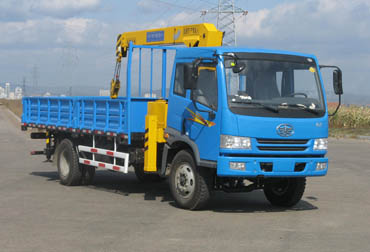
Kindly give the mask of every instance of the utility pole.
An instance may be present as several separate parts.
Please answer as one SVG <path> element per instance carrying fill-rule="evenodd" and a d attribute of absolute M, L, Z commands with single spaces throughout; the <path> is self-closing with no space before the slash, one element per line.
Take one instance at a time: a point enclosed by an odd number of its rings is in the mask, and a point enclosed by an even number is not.
<path fill-rule="evenodd" d="M 26 77 L 23 76 L 23 84 L 22 88 L 23 96 L 26 96 Z"/>
<path fill-rule="evenodd" d="M 201 12 L 201 16 L 205 16 L 209 13 L 213 13 L 217 14 L 217 28 L 225 33 L 224 35 L 223 44 L 227 46 L 237 46 L 236 35 L 236 14 L 241 14 L 245 16 L 249 13 L 247 11 L 235 6 L 234 0 L 218 0 L 218 6 L 209 10 L 205 10 Z"/>
<path fill-rule="evenodd" d="M 38 84 L 38 80 L 39 76 L 38 69 L 37 65 L 34 65 L 32 70 L 33 84 L 34 88 L 37 88 Z"/>

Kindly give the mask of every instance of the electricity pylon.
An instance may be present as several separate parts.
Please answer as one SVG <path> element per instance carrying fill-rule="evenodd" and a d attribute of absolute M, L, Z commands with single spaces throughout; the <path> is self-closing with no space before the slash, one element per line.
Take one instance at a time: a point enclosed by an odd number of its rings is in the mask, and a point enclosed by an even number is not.
<path fill-rule="evenodd" d="M 237 43 L 236 38 L 236 14 L 247 15 L 248 11 L 247 11 L 235 6 L 234 0 L 218 0 L 218 6 L 209 10 L 205 10 L 201 12 L 202 17 L 210 13 L 217 13 L 217 28 L 222 31 L 225 32 L 223 41 L 223 45 L 230 46 L 236 46 Z"/>

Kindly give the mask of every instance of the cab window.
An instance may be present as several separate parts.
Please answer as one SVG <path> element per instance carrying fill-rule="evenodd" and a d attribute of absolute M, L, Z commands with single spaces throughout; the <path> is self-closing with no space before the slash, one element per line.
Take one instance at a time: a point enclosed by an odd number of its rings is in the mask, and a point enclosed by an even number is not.
<path fill-rule="evenodd" d="M 199 70 L 197 82 L 197 87 L 198 88 L 193 91 L 193 99 L 198 102 L 214 110 L 217 110 L 218 104 L 218 94 L 217 77 L 217 73 L 215 68 L 213 67 L 199 67 Z"/>
<path fill-rule="evenodd" d="M 180 96 L 185 97 L 186 95 L 186 91 L 184 88 L 184 63 L 181 63 L 176 65 L 176 69 L 174 85 L 174 89 L 173 93 Z"/>

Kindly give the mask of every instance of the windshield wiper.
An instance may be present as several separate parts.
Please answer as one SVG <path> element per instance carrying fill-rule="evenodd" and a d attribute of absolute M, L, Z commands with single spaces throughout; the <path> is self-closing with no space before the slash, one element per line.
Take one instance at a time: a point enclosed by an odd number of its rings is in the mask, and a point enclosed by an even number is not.
<path fill-rule="evenodd" d="M 307 107 L 306 105 L 302 104 L 294 104 L 282 103 L 278 106 L 283 108 L 292 107 L 299 108 L 303 110 L 311 113 L 317 115 L 319 114 L 319 111 L 313 108 Z"/>
<path fill-rule="evenodd" d="M 248 99 L 243 100 L 241 99 L 236 100 L 232 99 L 231 101 L 232 103 L 236 103 L 249 104 L 258 105 L 267 110 L 271 111 L 275 113 L 278 113 L 279 112 L 278 108 L 271 106 L 265 104 L 260 102 L 256 102 Z"/>

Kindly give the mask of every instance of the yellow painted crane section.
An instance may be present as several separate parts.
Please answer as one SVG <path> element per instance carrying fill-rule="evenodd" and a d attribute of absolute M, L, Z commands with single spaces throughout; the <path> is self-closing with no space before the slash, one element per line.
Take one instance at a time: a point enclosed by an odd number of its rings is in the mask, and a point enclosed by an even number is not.
<path fill-rule="evenodd" d="M 189 47 L 205 47 L 222 46 L 223 32 L 219 31 L 213 24 L 207 23 L 203 23 L 201 24 L 168 27 L 156 29 L 128 32 L 120 34 L 117 39 L 116 50 L 116 56 L 126 57 L 127 53 L 127 49 L 131 40 L 136 45 L 176 45 L 183 44 Z"/>
<path fill-rule="evenodd" d="M 120 66 L 122 57 L 126 57 L 130 41 L 131 42 L 136 45 L 178 45 L 182 44 L 188 47 L 209 47 L 222 46 L 223 32 L 219 31 L 213 24 L 207 23 L 200 24 L 179 26 L 175 26 L 163 28 L 146 30 L 127 32 L 118 35 L 116 47 L 116 66 L 114 76 L 111 82 L 111 98 L 117 98 L 120 87 L 119 74 L 120 76 Z"/>
<path fill-rule="evenodd" d="M 146 116 L 145 123 L 145 129 L 144 152 L 144 172 L 157 172 L 157 168 L 158 144 L 166 142 L 165 136 L 165 129 L 167 126 L 167 117 L 168 105 L 165 100 L 156 100 L 158 101 L 148 102 L 148 112 Z"/>

